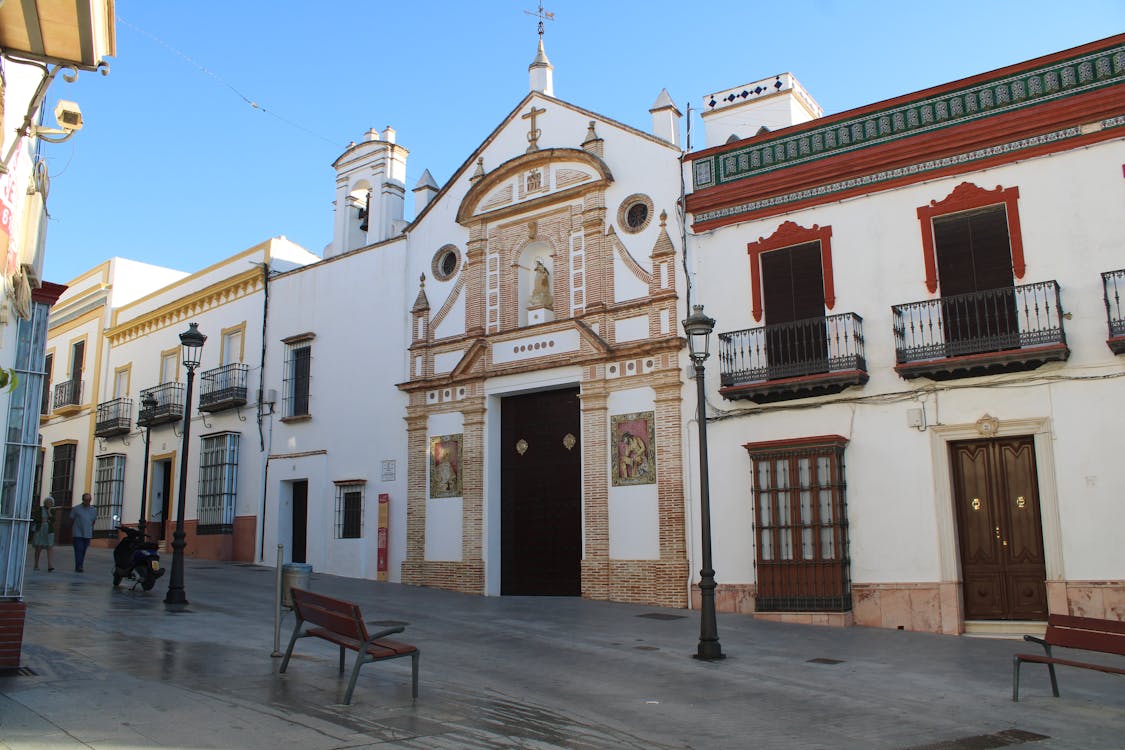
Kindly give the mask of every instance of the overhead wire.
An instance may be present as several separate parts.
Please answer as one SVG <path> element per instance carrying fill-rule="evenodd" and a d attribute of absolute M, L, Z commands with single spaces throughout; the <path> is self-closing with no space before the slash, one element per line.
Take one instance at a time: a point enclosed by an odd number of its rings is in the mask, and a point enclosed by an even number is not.
<path fill-rule="evenodd" d="M 220 75 L 156 35 L 129 22 L 119 15 L 116 17 L 117 23 L 147 37 L 170 52 L 179 57 L 200 72 L 211 78 L 231 91 L 249 107 L 268 115 L 287 125 L 335 146 L 340 146 L 340 141 L 321 134 L 301 124 L 280 115 L 251 98 Z"/>

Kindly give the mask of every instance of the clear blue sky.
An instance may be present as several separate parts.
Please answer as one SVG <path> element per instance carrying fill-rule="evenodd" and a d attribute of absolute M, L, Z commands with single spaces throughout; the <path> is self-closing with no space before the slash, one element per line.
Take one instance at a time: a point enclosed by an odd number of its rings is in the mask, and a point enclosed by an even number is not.
<path fill-rule="evenodd" d="M 117 0 L 117 51 L 108 78 L 83 71 L 77 83 L 55 82 L 49 99 L 71 98 L 81 105 L 86 127 L 67 143 L 42 147 L 52 180 L 45 280 L 64 283 L 113 255 L 193 271 L 280 234 L 319 254 L 331 237 L 335 157 L 369 128 L 392 126 L 409 152 L 407 191 L 428 168 L 440 186 L 528 91 L 528 72 L 537 44 L 533 0 L 404 2 L 246 0 L 175 3 L 168 0 Z M 931 0 L 792 0 L 776 3 L 555 0 L 544 5 L 556 18 L 546 23 L 546 52 L 554 64 L 555 96 L 643 130 L 650 130 L 649 108 L 665 87 L 681 110 L 698 108 L 705 94 L 789 70 L 829 114 L 846 110 L 1120 33 L 1125 29 L 1123 0 Z M 695 115 L 696 148 L 702 146 L 702 129 Z"/>

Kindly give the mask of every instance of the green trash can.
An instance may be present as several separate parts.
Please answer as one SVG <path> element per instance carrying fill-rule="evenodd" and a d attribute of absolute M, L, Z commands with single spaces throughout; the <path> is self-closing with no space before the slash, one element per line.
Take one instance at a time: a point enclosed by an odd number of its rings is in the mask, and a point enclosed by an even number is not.
<path fill-rule="evenodd" d="M 282 566 L 282 591 L 281 600 L 282 606 L 292 608 L 292 599 L 290 591 L 293 587 L 305 590 L 309 589 L 309 585 L 313 569 L 312 565 L 304 563 L 287 563 Z"/>

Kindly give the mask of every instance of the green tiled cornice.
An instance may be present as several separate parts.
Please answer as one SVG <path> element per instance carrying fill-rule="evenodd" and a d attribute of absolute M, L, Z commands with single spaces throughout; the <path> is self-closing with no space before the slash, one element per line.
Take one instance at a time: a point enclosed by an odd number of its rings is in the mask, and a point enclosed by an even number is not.
<path fill-rule="evenodd" d="M 798 133 L 718 152 L 693 160 L 693 181 L 695 191 L 730 183 L 789 167 L 1037 105 L 1050 101 L 1125 82 L 1125 44 L 1112 47 L 916 101 L 897 105 Z"/>

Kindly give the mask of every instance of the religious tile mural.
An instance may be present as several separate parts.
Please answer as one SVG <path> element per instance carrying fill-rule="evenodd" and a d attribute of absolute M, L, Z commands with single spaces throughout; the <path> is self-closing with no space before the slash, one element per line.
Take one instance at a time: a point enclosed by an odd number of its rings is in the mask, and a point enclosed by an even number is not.
<path fill-rule="evenodd" d="M 429 450 L 429 468 L 430 498 L 457 497 L 463 496 L 462 477 L 460 469 L 462 452 L 463 434 L 430 437 Z"/>
<path fill-rule="evenodd" d="M 612 486 L 651 484 L 656 483 L 655 464 L 655 445 L 654 412 L 648 411 L 611 416 L 612 476 Z"/>

